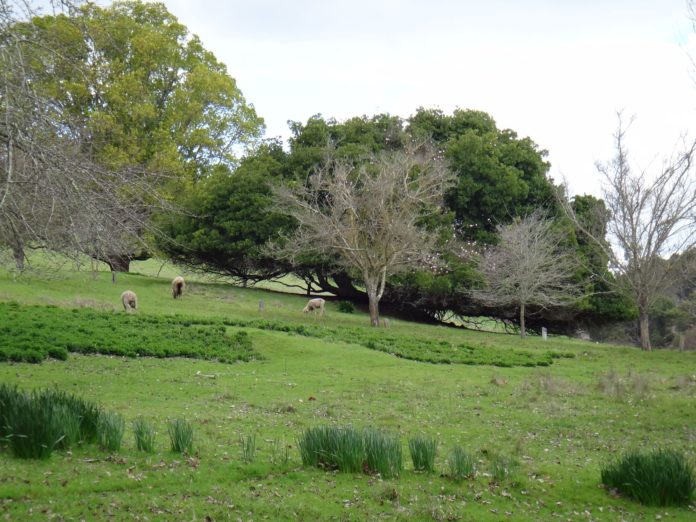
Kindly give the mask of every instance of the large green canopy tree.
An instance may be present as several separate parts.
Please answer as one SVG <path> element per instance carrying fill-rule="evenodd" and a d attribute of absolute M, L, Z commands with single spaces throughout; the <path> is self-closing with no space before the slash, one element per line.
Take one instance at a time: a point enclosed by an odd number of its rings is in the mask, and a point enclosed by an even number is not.
<path fill-rule="evenodd" d="M 136 1 L 118 1 L 107 7 L 86 3 L 69 14 L 35 17 L 21 27 L 31 41 L 41 44 L 27 47 L 32 81 L 45 96 L 50 97 L 70 121 L 70 126 L 65 129 L 96 162 L 111 167 L 135 165 L 167 173 L 172 199 L 220 166 L 228 168 L 236 165 L 240 152 L 260 136 L 264 126 L 252 105 L 248 104 L 224 65 L 161 4 Z M 114 269 L 125 270 L 138 249 L 114 252 L 108 261 Z"/>

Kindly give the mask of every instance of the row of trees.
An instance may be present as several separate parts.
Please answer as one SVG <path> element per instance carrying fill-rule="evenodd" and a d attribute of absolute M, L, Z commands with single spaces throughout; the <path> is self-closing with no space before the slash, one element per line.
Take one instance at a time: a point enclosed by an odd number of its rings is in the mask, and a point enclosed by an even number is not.
<path fill-rule="evenodd" d="M 372 324 L 379 324 L 379 301 L 404 314 L 435 321 L 450 313 L 461 316 L 494 316 L 524 328 L 545 325 L 569 330 L 579 323 L 591 324 L 640 317 L 642 346 L 650 349 L 649 316 L 665 286 L 692 256 L 668 254 L 688 251 L 694 241 L 696 197 L 692 167 L 693 145 L 667 163 L 655 181 L 629 170 L 622 125 L 617 135 L 617 159 L 599 167 L 608 187 L 602 201 L 591 196 L 570 197 L 548 177 L 546 154 L 532 140 L 498 128 L 489 114 L 463 109 L 451 114 L 420 108 L 408 120 L 385 114 L 339 122 L 316 115 L 304 123 L 292 122 L 288 149 L 276 140 L 259 141 L 264 126 L 223 66 L 162 5 L 125 0 L 104 8 L 89 3 L 55 2 L 53 15 L 36 16 L 23 1 L 0 0 L 0 162 L 0 243 L 12 250 L 17 267 L 22 268 L 26 249 L 37 247 L 104 260 L 116 271 L 126 271 L 131 260 L 149 256 L 155 250 L 178 263 L 236 278 L 244 284 L 294 274 L 308 288 L 368 302 Z M 690 315 L 693 288 L 688 283 L 668 297 L 679 305 L 660 316 L 681 332 L 695 322 Z"/>

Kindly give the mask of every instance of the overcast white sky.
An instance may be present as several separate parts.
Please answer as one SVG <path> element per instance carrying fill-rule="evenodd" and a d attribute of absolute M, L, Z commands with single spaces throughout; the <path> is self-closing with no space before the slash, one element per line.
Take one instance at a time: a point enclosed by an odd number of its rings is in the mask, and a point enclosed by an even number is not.
<path fill-rule="evenodd" d="M 267 123 L 267 136 L 289 137 L 288 120 L 304 121 L 315 113 L 339 119 L 384 112 L 407 117 L 419 106 L 439 108 L 448 113 L 457 107 L 487 111 L 502 128 L 511 128 L 549 151 L 552 178 L 566 177 L 574 193 L 598 193 L 599 185 L 594 161 L 610 159 L 617 109 L 636 118 L 629 135 L 629 146 L 638 167 L 658 168 L 662 157 L 672 152 L 682 133 L 696 138 L 696 72 L 688 59 L 688 46 L 696 58 L 696 35 L 689 20 L 686 0 L 349 0 L 163 0 L 169 9 L 226 65 L 247 99 Z"/>

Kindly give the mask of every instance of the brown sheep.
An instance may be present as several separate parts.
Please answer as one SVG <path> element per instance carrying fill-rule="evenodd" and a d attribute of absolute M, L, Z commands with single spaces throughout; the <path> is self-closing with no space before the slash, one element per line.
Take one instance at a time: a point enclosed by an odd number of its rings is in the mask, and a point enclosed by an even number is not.
<path fill-rule="evenodd" d="M 121 293 L 121 300 L 125 310 L 128 314 L 131 310 L 136 310 L 138 306 L 137 297 L 133 291 L 128 290 Z"/>
<path fill-rule="evenodd" d="M 172 295 L 174 299 L 182 296 L 185 288 L 185 282 L 182 276 L 178 276 L 173 279 L 172 284 Z"/>
<path fill-rule="evenodd" d="M 303 308 L 303 313 L 307 313 L 316 309 L 320 310 L 319 316 L 323 316 L 324 312 L 325 300 L 322 298 L 315 298 L 308 301 L 307 305 Z"/>

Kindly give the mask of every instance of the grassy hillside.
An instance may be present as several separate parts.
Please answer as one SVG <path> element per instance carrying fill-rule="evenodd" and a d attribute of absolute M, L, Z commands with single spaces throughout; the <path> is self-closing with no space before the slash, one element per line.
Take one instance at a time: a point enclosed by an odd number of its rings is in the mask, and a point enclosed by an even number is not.
<path fill-rule="evenodd" d="M 6 449 L 0 453 L 0 516 L 12 520 L 79 519 L 194 520 L 411 520 L 692 520 L 696 508 L 652 508 L 618 497 L 600 486 L 600 466 L 626 449 L 664 447 L 684 451 L 693 463 L 696 458 L 696 353 L 648 352 L 551 337 L 548 342 L 393 321 L 389 329 L 371 330 L 365 314 L 341 314 L 331 302 L 323 319 L 301 314 L 305 298 L 199 280 L 191 282 L 184 299 L 172 300 L 168 278 L 121 274 L 115 286 L 107 273 L 49 271 L 33 276 L 14 277 L 0 272 L 0 301 L 99 312 L 121 318 L 119 295 L 127 288 L 137 292 L 141 305 L 137 317 L 165 325 L 198 318 L 216 328 L 223 324 L 229 335 L 246 331 L 258 358 L 249 362 L 225 363 L 198 359 L 69 354 L 67 360 L 46 359 L 40 364 L 0 363 L 0 381 L 27 389 L 54 387 L 82 396 L 126 417 L 126 435 L 122 449 L 112 455 L 89 445 L 55 453 L 46 461 L 15 460 Z M 360 473 L 347 474 L 302 467 L 296 441 L 306 428 L 325 425 L 379 428 L 401 436 L 406 467 L 399 478 L 386 480 Z M 524 353 L 533 358 L 556 353 L 548 366 L 495 366 L 488 364 L 431 364 L 393 355 L 411 344 L 420 347 L 471 347 L 473 352 Z M 417 435 L 434 436 L 439 445 L 434 474 L 413 471 L 408 454 L 408 439 Z M 193 456 L 170 453 L 166 421 L 177 418 L 190 420 L 195 428 Z M 455 481 L 449 477 L 447 456 L 455 444 L 474 454 L 479 471 L 474 479 Z M 150 455 L 135 451 L 131 422 L 141 415 L 157 427 L 156 452 Z M 511 475 L 496 481 L 491 474 L 500 457 L 515 464 Z M 241 457 L 251 438 L 257 449 L 249 463 Z M 0 327 L 17 326 L 6 313 L 0 317 Z M 147 340 L 149 329 L 143 326 L 137 334 Z"/>

